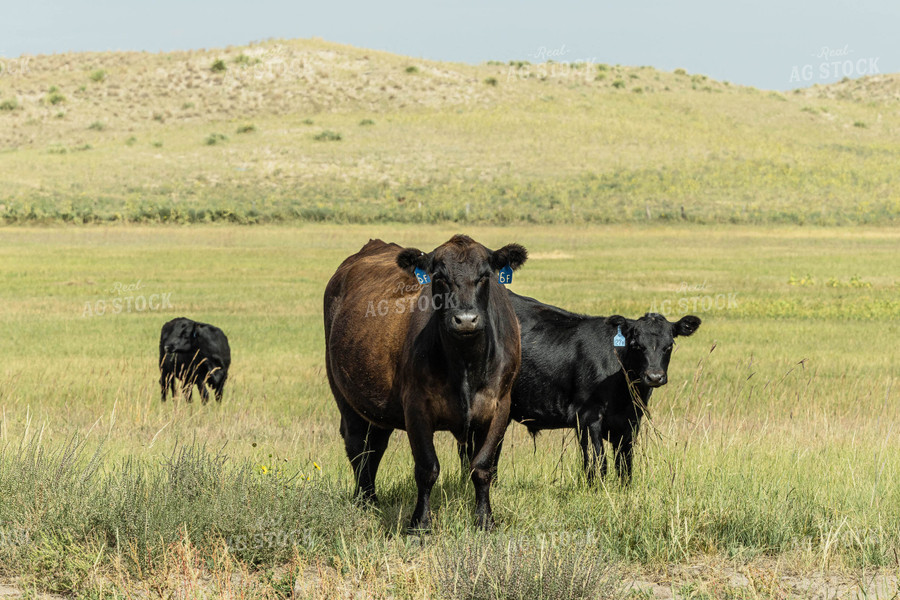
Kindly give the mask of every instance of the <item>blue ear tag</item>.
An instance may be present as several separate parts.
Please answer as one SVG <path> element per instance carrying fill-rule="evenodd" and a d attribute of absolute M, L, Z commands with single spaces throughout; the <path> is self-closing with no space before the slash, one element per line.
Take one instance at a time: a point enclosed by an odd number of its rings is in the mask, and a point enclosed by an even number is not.
<path fill-rule="evenodd" d="M 499 283 L 504 285 L 509 284 L 512 282 L 513 271 L 509 264 L 508 264 L 499 270 Z"/>
<path fill-rule="evenodd" d="M 614 347 L 624 347 L 626 344 L 626 340 L 624 336 L 621 331 L 621 326 L 618 326 L 617 333 L 614 338 L 613 343 L 614 341 Z"/>
<path fill-rule="evenodd" d="M 417 267 L 414 272 L 418 282 L 421 285 L 431 283 L 431 280 L 428 274 L 421 268 Z"/>

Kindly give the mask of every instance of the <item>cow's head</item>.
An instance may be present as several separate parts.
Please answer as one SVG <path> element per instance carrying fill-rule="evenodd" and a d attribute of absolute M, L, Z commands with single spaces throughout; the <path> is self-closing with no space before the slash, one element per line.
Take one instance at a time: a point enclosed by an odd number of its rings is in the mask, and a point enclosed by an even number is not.
<path fill-rule="evenodd" d="M 197 328 L 197 323 L 186 319 L 179 319 L 168 333 L 163 341 L 163 345 L 165 352 L 171 354 L 181 352 L 185 353 L 192 352 L 196 346 Z"/>
<path fill-rule="evenodd" d="M 621 348 L 619 354 L 627 370 L 649 387 L 658 387 L 667 383 L 667 372 L 675 336 L 690 336 L 700 327 L 701 319 L 692 315 L 684 316 L 674 324 L 658 313 L 648 313 L 636 320 L 630 320 L 618 315 L 606 318 L 607 323 L 621 330 L 625 338 L 625 347 Z"/>
<path fill-rule="evenodd" d="M 215 328 L 207 324 L 197 324 L 195 330 L 196 348 L 199 352 L 198 360 L 203 361 L 209 372 L 208 378 L 210 383 L 216 386 L 220 386 L 225 381 L 227 374 L 220 354 L 221 350 L 219 346 L 220 339 L 215 333 Z"/>
<path fill-rule="evenodd" d="M 474 337 L 483 332 L 487 321 L 489 300 L 492 288 L 499 294 L 498 271 L 508 265 L 515 271 L 527 260 L 527 250 L 519 244 L 510 244 L 494 251 L 464 235 L 457 235 L 428 254 L 414 248 L 406 248 L 397 256 L 397 264 L 409 273 L 414 273 L 417 268 L 424 270 L 431 278 L 432 305 L 439 317 L 441 325 L 446 331 L 458 338 Z"/>

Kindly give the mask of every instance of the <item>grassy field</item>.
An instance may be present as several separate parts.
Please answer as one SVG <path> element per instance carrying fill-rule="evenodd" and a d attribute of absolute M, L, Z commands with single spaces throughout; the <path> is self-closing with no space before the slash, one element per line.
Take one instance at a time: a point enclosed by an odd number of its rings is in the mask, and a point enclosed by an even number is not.
<path fill-rule="evenodd" d="M 419 597 L 528 598 L 620 597 L 751 598 L 816 597 L 854 588 L 885 599 L 896 593 L 900 539 L 900 450 L 896 383 L 900 326 L 899 231 L 883 228 L 826 228 L 669 225 L 466 227 L 465 232 L 492 247 L 516 240 L 529 248 L 531 259 L 516 276 L 511 289 L 580 312 L 634 316 L 655 308 L 671 318 L 690 312 L 704 319 L 698 334 L 679 343 L 669 372 L 670 384 L 653 394 L 651 422 L 638 439 L 635 483 L 626 490 L 613 481 L 592 490 L 581 480 L 578 447 L 571 433 L 547 432 L 532 440 L 522 426 L 510 426 L 493 503 L 498 530 L 486 536 L 474 532 L 472 484 L 461 482 L 452 438 L 438 435 L 442 473 L 435 492 L 435 532 L 421 539 L 404 533 L 416 493 L 406 436 L 395 433 L 379 476 L 381 503 L 373 512 L 352 505 L 350 471 L 337 430 L 338 416 L 325 380 L 321 301 L 324 285 L 339 262 L 373 236 L 430 249 L 459 229 L 442 225 L 320 226 L 111 226 L 0 229 L 0 497 L 0 576 L 26 590 L 101 597 Z M 156 345 L 163 321 L 182 315 L 220 325 L 229 336 L 234 361 L 222 405 L 159 401 Z"/>
<path fill-rule="evenodd" d="M 433 62 L 314 40 L 274 40 L 245 47 L 170 53 L 83 53 L 19 58 L 0 73 L 0 169 L 5 175 L 0 197 L 0 223 L 105 222 L 274 222 L 526 224 L 533 223 L 620 223 L 641 221 L 842 225 L 897 223 L 900 210 L 896 170 L 900 124 L 895 97 L 900 78 L 891 74 L 783 94 L 711 80 L 701 74 L 606 64 L 599 58 L 571 64 L 487 63 L 479 66 Z"/>

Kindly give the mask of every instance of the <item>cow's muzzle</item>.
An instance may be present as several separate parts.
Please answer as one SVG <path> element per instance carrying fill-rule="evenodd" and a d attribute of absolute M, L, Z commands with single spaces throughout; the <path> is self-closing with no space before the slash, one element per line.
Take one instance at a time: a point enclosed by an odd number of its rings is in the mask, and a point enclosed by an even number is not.
<path fill-rule="evenodd" d="M 450 331 L 456 335 L 461 336 L 468 336 L 477 334 L 483 330 L 483 321 L 479 316 L 477 312 L 461 311 L 453 315 L 450 320 Z"/>
<path fill-rule="evenodd" d="M 650 387 L 659 387 L 666 384 L 667 380 L 667 375 L 665 371 L 659 370 L 653 371 L 645 371 L 642 377 L 644 383 Z"/>

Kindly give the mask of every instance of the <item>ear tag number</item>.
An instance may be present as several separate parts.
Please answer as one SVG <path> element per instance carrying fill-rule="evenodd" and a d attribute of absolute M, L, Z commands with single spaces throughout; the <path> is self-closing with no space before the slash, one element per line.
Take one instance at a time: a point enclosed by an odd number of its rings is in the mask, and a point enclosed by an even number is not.
<path fill-rule="evenodd" d="M 499 283 L 504 285 L 512 283 L 513 271 L 509 264 L 508 264 L 499 270 Z"/>
<path fill-rule="evenodd" d="M 431 283 L 431 279 L 427 273 L 421 268 L 417 267 L 414 272 L 418 282 L 421 286 L 429 283 Z"/>
<path fill-rule="evenodd" d="M 614 347 L 625 347 L 626 343 L 626 340 L 621 330 L 621 326 L 618 326 L 617 333 L 613 340 L 614 344 Z"/>

